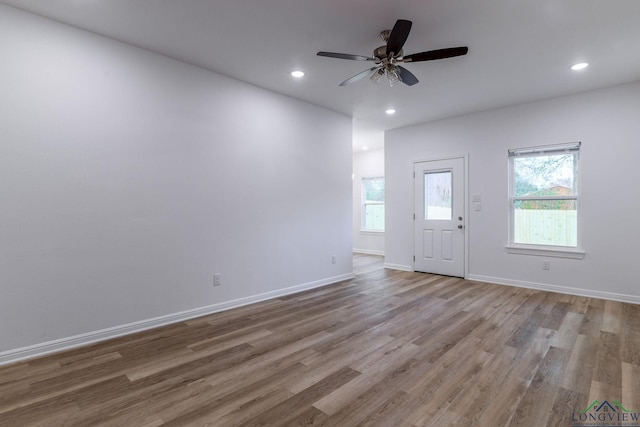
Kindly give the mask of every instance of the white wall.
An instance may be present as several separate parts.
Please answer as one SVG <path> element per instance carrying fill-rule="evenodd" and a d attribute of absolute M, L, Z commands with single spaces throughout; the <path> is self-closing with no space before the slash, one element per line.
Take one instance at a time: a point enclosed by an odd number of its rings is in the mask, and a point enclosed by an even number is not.
<path fill-rule="evenodd" d="M 411 219 L 413 199 L 412 165 L 414 161 L 468 153 L 470 158 L 468 203 L 473 195 L 482 195 L 481 212 L 471 211 L 467 224 L 469 236 L 469 278 L 640 302 L 640 286 L 636 269 L 640 236 L 640 222 L 636 220 L 640 207 L 637 185 L 640 180 L 640 170 L 637 166 L 640 155 L 640 82 L 586 93 L 496 110 L 389 131 L 386 135 L 385 150 L 387 225 L 385 254 L 387 263 L 412 268 L 413 244 L 413 223 Z M 508 175 L 507 149 L 581 140 L 582 224 L 582 240 L 586 255 L 583 260 L 550 258 L 551 270 L 542 271 L 543 257 L 506 253 L 508 208 L 507 195 Z"/>
<path fill-rule="evenodd" d="M 363 178 L 380 177 L 384 177 L 384 150 L 354 152 L 353 156 L 353 227 L 353 247 L 355 252 L 384 255 L 385 238 L 383 232 L 376 232 L 362 231 L 361 183 Z"/>
<path fill-rule="evenodd" d="M 16 350 L 28 346 L 56 349 L 43 343 L 63 339 L 61 346 L 90 339 L 93 332 L 205 307 L 211 308 L 285 291 L 290 287 L 314 286 L 352 276 L 351 118 L 229 79 L 202 69 L 0 5 L 0 325 L 0 356 L 10 359 L 27 354 Z M 211 287 L 213 273 L 223 274 L 223 286 Z M 331 255 L 337 255 L 337 264 L 331 265 Z"/>
<path fill-rule="evenodd" d="M 381 123 L 374 122 L 353 118 L 352 121 L 352 139 L 354 152 L 359 152 L 365 147 L 371 151 L 383 150 L 384 146 L 385 134 L 384 130 L 380 128 Z"/>

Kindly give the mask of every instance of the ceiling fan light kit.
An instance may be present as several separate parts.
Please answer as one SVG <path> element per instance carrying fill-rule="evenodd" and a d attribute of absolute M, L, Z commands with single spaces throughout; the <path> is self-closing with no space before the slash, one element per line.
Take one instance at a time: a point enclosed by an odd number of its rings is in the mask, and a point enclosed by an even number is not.
<path fill-rule="evenodd" d="M 386 78 L 390 86 L 393 86 L 400 82 L 403 82 L 399 71 L 397 67 L 393 65 L 388 65 L 388 66 L 375 69 L 370 79 L 376 84 L 380 85 Z"/>
<path fill-rule="evenodd" d="M 410 71 L 398 64 L 403 63 L 419 62 L 442 59 L 465 55 L 469 52 L 467 46 L 433 50 L 404 56 L 403 47 L 408 37 L 412 25 L 411 21 L 401 19 L 396 21 L 392 30 L 385 30 L 380 33 L 380 37 L 385 41 L 385 45 L 376 48 L 373 53 L 373 57 L 321 51 L 316 54 L 320 56 L 342 59 L 374 62 L 375 66 L 356 75 L 342 82 L 339 86 L 345 86 L 368 76 L 375 83 L 380 84 L 386 78 L 391 87 L 400 82 L 412 87 L 420 81 Z"/>

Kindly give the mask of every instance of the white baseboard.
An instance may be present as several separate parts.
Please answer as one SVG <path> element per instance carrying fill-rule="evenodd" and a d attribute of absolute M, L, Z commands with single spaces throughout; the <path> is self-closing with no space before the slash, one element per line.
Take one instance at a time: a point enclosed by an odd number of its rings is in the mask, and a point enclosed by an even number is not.
<path fill-rule="evenodd" d="M 384 263 L 384 268 L 392 269 L 397 270 L 409 272 L 413 272 L 414 271 L 412 266 L 403 265 L 388 263 Z"/>
<path fill-rule="evenodd" d="M 74 336 L 16 349 L 0 353 L 0 366 L 6 365 L 26 360 L 107 340 L 195 318 L 234 308 L 243 306 L 320 287 L 351 279 L 355 277 L 353 273 L 349 273 L 278 290 L 233 300 L 217 304 L 158 317 Z"/>
<path fill-rule="evenodd" d="M 384 251 L 373 250 L 363 249 L 358 249 L 354 248 L 353 251 L 355 253 L 371 255 L 377 255 L 384 256 Z"/>
<path fill-rule="evenodd" d="M 553 292 L 565 294 L 595 298 L 629 303 L 636 304 L 640 304 L 640 296 L 638 296 L 578 288 L 524 281 L 477 275 L 470 275 L 466 278 L 469 280 L 525 288 Z"/>

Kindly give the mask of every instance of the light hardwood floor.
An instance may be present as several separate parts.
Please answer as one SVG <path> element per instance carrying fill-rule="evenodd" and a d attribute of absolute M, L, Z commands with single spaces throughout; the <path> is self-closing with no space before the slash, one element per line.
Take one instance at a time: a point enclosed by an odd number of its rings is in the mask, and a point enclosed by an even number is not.
<path fill-rule="evenodd" d="M 355 255 L 355 279 L 333 285 L 10 366 L 0 368 L 0 426 L 114 425 L 123 426 L 242 426 L 311 425 L 342 426 L 571 426 L 572 412 L 585 409 L 595 399 L 621 402 L 626 409 L 640 411 L 640 306 L 602 300 L 473 282 L 461 279 L 383 269 L 381 257 Z"/>

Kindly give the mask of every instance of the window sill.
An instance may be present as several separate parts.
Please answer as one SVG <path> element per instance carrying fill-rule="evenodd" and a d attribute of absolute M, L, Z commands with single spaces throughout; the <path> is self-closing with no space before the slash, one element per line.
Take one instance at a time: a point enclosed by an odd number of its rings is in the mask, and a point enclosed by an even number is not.
<path fill-rule="evenodd" d="M 360 234 L 371 235 L 384 235 L 384 231 L 382 230 L 360 230 Z"/>
<path fill-rule="evenodd" d="M 515 245 L 509 245 L 505 248 L 507 253 L 515 254 L 539 256 L 564 258 L 575 259 L 584 259 L 586 253 L 583 250 L 575 248 L 570 248 L 546 246 L 535 247 Z"/>

